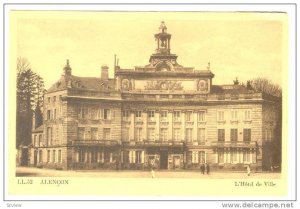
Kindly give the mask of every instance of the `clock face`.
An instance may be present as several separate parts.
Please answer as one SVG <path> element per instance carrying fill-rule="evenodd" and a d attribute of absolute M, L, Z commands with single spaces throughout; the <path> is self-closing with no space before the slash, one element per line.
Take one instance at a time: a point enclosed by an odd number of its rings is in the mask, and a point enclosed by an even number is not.
<path fill-rule="evenodd" d="M 198 84 L 198 87 L 199 91 L 207 91 L 208 89 L 208 84 L 206 80 L 200 80 Z"/>

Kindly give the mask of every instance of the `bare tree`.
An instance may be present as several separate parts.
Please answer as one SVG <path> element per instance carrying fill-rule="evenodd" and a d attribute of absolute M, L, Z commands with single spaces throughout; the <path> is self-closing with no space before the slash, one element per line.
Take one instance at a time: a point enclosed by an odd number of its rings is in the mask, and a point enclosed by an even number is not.
<path fill-rule="evenodd" d="M 247 82 L 247 88 L 250 88 L 255 91 L 262 92 L 278 97 L 282 97 L 282 91 L 281 87 L 277 84 L 274 84 L 272 81 L 265 78 L 255 78 L 255 79 L 248 81 Z"/>

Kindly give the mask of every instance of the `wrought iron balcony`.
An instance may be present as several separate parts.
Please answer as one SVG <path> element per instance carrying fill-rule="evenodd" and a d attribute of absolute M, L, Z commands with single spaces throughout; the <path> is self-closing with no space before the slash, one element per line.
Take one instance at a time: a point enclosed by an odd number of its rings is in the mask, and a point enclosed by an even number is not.
<path fill-rule="evenodd" d="M 73 140 L 72 143 L 72 145 L 97 145 L 110 146 L 114 146 L 119 144 L 118 141 L 114 140 Z"/>
<path fill-rule="evenodd" d="M 121 143 L 125 146 L 156 146 L 184 146 L 185 144 L 185 142 L 181 141 L 166 141 L 158 140 L 154 141 L 150 140 L 146 140 L 142 141 L 129 141 L 123 142 Z"/>

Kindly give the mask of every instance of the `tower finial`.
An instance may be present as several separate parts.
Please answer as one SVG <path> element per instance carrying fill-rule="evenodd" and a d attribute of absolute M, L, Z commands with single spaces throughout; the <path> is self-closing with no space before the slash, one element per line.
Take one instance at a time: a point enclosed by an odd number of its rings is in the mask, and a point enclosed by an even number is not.
<path fill-rule="evenodd" d="M 159 30 L 163 33 L 165 33 L 167 29 L 167 28 L 164 21 L 161 21 L 161 26 L 160 24 Z"/>
<path fill-rule="evenodd" d="M 67 59 L 66 62 L 66 66 L 64 68 L 65 75 L 71 75 L 71 72 L 72 70 L 69 64 L 69 59 Z"/>
<path fill-rule="evenodd" d="M 207 69 L 208 70 L 210 70 L 210 62 L 208 62 Z"/>

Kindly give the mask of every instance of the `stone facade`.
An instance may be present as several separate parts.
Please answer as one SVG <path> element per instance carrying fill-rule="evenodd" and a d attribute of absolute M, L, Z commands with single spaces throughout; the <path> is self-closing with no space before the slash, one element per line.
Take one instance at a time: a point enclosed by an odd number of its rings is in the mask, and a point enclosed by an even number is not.
<path fill-rule="evenodd" d="M 190 67 L 184 67 L 177 63 L 177 55 L 171 54 L 170 49 L 171 34 L 167 34 L 167 27 L 162 23 L 159 34 L 154 34 L 157 42 L 156 53 L 152 54 L 148 65 L 131 69 L 123 69 L 115 64 L 115 75 L 113 79 L 108 78 L 108 66 L 102 66 L 102 78 L 90 78 L 73 76 L 69 61 L 64 69 L 64 74 L 47 92 L 44 97 L 44 123 L 41 133 L 33 132 L 32 156 L 31 165 L 61 169 L 149 169 L 153 168 L 174 170 L 181 169 L 199 169 L 202 164 L 209 164 L 212 170 L 244 170 L 246 165 L 250 165 L 253 170 L 269 170 L 274 164 L 273 156 L 277 154 L 270 148 L 276 143 L 281 143 L 281 138 L 274 141 L 274 134 L 281 126 L 279 121 L 281 101 L 275 97 L 251 90 L 237 83 L 233 85 L 213 85 L 213 75 L 208 64 L 207 70 L 196 70 Z M 41 140 L 37 143 L 35 138 L 38 134 L 42 135 Z"/>

